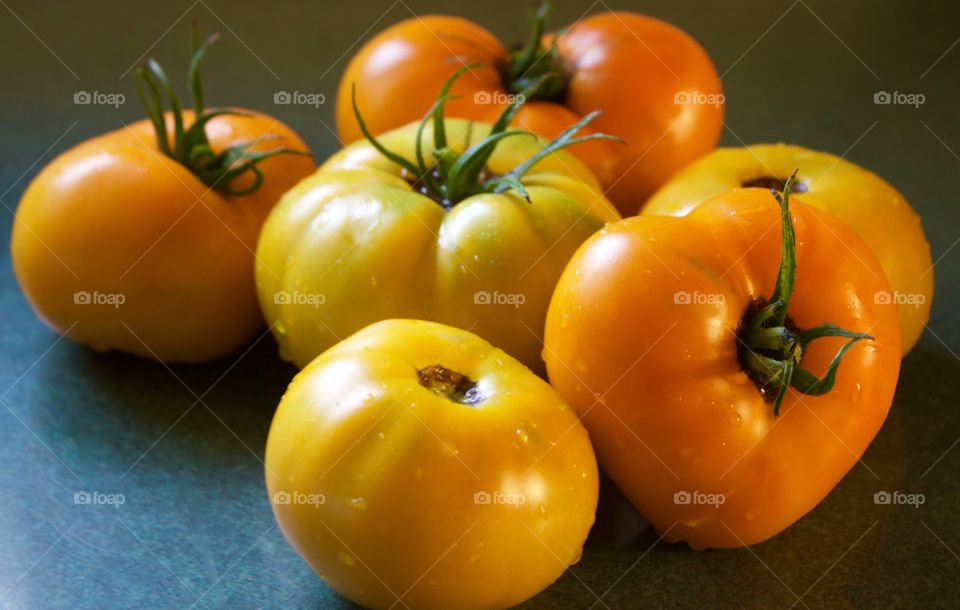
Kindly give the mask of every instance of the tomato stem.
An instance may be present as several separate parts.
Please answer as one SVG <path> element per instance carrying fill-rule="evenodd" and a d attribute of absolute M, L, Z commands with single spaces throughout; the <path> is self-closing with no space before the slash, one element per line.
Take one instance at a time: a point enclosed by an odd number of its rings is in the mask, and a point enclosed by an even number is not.
<path fill-rule="evenodd" d="M 270 157 L 283 154 L 311 155 L 307 152 L 291 149 L 283 145 L 263 151 L 252 150 L 259 142 L 281 138 L 272 134 L 256 140 L 235 144 L 217 153 L 213 152 L 205 131 L 206 124 L 214 118 L 225 115 L 248 117 L 246 113 L 224 109 L 205 110 L 200 66 L 209 46 L 218 40 L 218 35 L 214 34 L 201 41 L 198 32 L 194 27 L 191 57 L 188 73 L 188 83 L 194 107 L 194 122 L 186 128 L 179 100 L 165 72 L 158 62 L 152 58 L 135 70 L 137 94 L 154 128 L 158 149 L 164 154 L 185 166 L 208 186 L 228 195 L 238 196 L 253 193 L 262 185 L 265 176 L 257 164 Z M 231 180 L 249 172 L 254 180 L 247 186 L 238 190 L 231 186 Z M 168 100 L 173 120 L 172 146 L 167 127 L 163 101 L 164 93 Z"/>
<path fill-rule="evenodd" d="M 563 98 L 569 81 L 569 77 L 560 60 L 555 40 L 548 48 L 543 45 L 543 38 L 546 28 L 546 22 L 551 9 L 549 1 L 543 0 L 536 8 L 531 18 L 532 24 L 531 36 L 525 46 L 511 54 L 509 63 L 504 70 L 504 80 L 508 89 L 515 94 L 522 94 L 528 99 L 539 99 L 557 101 Z"/>
<path fill-rule="evenodd" d="M 765 398 L 774 403 L 773 414 L 778 415 L 787 390 L 791 387 L 803 394 L 817 396 L 828 393 L 834 386 L 839 365 L 847 351 L 858 341 L 865 339 L 872 340 L 871 335 L 846 330 L 829 323 L 806 330 L 797 329 L 788 316 L 788 309 L 794 286 L 797 263 L 795 234 L 789 207 L 789 198 L 797 171 L 784 182 L 782 197 L 775 188 L 770 190 L 780 206 L 782 236 L 781 259 L 774 291 L 769 302 L 759 301 L 749 307 L 738 333 L 738 353 L 743 370 L 749 375 Z M 801 366 L 804 349 L 814 340 L 826 337 L 844 337 L 850 339 L 835 354 L 822 378 L 818 378 Z"/>
<path fill-rule="evenodd" d="M 534 165 L 551 154 L 570 145 L 596 139 L 603 139 L 624 142 L 620 138 L 600 133 L 576 137 L 576 133 L 598 116 L 600 112 L 592 112 L 566 130 L 508 173 L 499 176 L 488 171 L 487 164 L 499 142 L 510 137 L 538 137 L 530 131 L 507 128 L 526 98 L 523 94 L 515 96 L 498 117 L 484 139 L 459 152 L 448 143 L 444 115 L 445 102 L 457 97 L 449 95 L 452 85 L 464 72 L 479 67 L 479 64 L 462 66 L 445 82 L 433 104 L 423 118 L 417 130 L 414 159 L 413 161 L 386 148 L 369 130 L 358 107 L 355 84 L 352 90 L 352 106 L 360 129 L 367 141 L 382 155 L 402 168 L 411 179 L 412 185 L 422 193 L 432 198 L 446 209 L 471 196 L 482 193 L 502 193 L 513 189 L 530 203 L 530 197 L 521 179 Z M 423 133 L 428 120 L 433 123 L 433 164 L 428 164 L 423 149 Z M 530 87 L 538 88 L 541 78 Z"/>

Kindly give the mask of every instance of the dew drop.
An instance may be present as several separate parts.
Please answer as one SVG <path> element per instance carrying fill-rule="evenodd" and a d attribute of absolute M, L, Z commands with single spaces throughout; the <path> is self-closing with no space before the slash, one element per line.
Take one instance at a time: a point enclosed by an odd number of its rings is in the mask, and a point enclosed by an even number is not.
<path fill-rule="evenodd" d="M 358 497 L 350 500 L 351 507 L 357 510 L 365 510 L 367 506 L 367 502 L 363 497 Z"/>
<path fill-rule="evenodd" d="M 588 368 L 586 361 L 582 359 L 577 359 L 575 363 L 577 370 L 582 373 L 586 372 Z"/>
<path fill-rule="evenodd" d="M 516 428 L 515 432 L 524 444 L 529 442 L 529 435 L 523 426 Z"/>
<path fill-rule="evenodd" d="M 861 383 L 857 382 L 853 391 L 850 398 L 853 403 L 857 403 L 860 401 L 862 393 L 862 388 Z"/>
<path fill-rule="evenodd" d="M 345 551 L 341 551 L 338 555 L 340 562 L 349 567 L 354 567 L 356 564 L 355 558 L 349 553 Z"/>

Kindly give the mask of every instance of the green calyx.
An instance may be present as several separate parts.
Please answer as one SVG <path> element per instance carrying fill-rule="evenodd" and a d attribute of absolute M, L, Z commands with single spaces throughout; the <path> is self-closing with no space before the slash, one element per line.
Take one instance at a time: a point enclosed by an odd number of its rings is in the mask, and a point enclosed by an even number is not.
<path fill-rule="evenodd" d="M 449 94 L 453 84 L 464 72 L 480 66 L 475 64 L 461 67 L 446 81 L 437 98 L 422 120 L 416 133 L 415 162 L 388 150 L 369 131 L 357 106 L 355 86 L 352 99 L 353 109 L 359 126 L 366 139 L 384 156 L 401 167 L 413 187 L 448 209 L 467 198 L 481 193 L 502 193 L 512 189 L 529 201 L 530 197 L 520 178 L 542 159 L 567 146 L 595 139 L 604 139 L 622 142 L 619 138 L 605 134 L 591 134 L 577 137 L 576 133 L 598 116 L 599 112 L 591 112 L 558 136 L 529 158 L 505 174 L 495 175 L 486 166 L 499 141 L 515 136 L 538 137 L 530 131 L 508 129 L 509 123 L 526 98 L 523 94 L 515 96 L 494 123 L 488 136 L 459 153 L 448 145 L 444 120 L 444 104 L 454 97 Z M 423 131 L 430 120 L 433 125 L 433 164 L 427 165 L 423 149 Z"/>
<path fill-rule="evenodd" d="M 839 365 L 847 351 L 859 340 L 874 338 L 867 334 L 848 331 L 828 323 L 806 330 L 799 329 L 788 319 L 787 312 L 794 285 L 796 266 L 796 247 L 794 231 L 789 209 L 789 197 L 796 175 L 796 170 L 785 183 L 782 196 L 776 190 L 772 191 L 780 206 L 781 214 L 782 242 L 781 260 L 775 290 L 769 301 L 758 301 L 747 311 L 738 334 L 738 352 L 742 368 L 752 379 L 766 399 L 774 404 L 773 415 L 777 416 L 788 388 L 792 387 L 803 394 L 817 396 L 828 393 L 834 386 Z M 826 337 L 844 337 L 850 339 L 835 354 L 822 378 L 818 378 L 801 366 L 803 352 L 812 341 Z"/>
<path fill-rule="evenodd" d="M 502 70 L 507 89 L 516 94 L 524 93 L 527 99 L 540 99 L 556 101 L 564 97 L 569 78 L 563 66 L 555 44 L 545 48 L 542 42 L 550 9 L 549 1 L 544 0 L 537 7 L 532 16 L 532 29 L 531 36 L 526 45 L 511 54 L 509 64 Z"/>
<path fill-rule="evenodd" d="M 257 165 L 266 158 L 282 154 L 293 154 L 310 156 L 308 152 L 295 150 L 282 146 L 260 151 L 250 150 L 262 140 L 278 139 L 278 136 L 266 136 L 257 140 L 235 144 L 217 153 L 213 151 L 205 131 L 206 123 L 219 116 L 250 116 L 244 113 L 223 109 L 205 110 L 199 68 L 209 46 L 219 38 L 216 34 L 201 41 L 195 29 L 194 31 L 188 81 L 194 107 L 194 122 L 189 126 L 185 126 L 179 101 L 162 67 L 152 58 L 135 70 L 137 93 L 147 115 L 153 124 L 159 150 L 187 168 L 208 186 L 227 195 L 238 196 L 249 194 L 259 189 L 264 179 L 263 173 Z M 248 172 L 252 173 L 253 181 L 241 190 L 230 187 L 231 180 Z M 172 146 L 167 126 L 163 104 L 164 92 L 168 99 L 173 119 Z"/>

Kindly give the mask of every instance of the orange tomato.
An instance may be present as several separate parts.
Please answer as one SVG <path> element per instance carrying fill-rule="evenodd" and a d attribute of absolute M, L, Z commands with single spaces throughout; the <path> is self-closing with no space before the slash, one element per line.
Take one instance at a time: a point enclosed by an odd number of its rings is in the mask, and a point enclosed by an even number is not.
<path fill-rule="evenodd" d="M 360 108 L 370 130 L 376 135 L 420 119 L 434 101 L 435 93 L 459 66 L 479 64 L 455 84 L 451 93 L 460 97 L 447 103 L 447 116 L 491 122 L 512 96 L 523 93 L 528 100 L 512 123 L 551 139 L 591 110 L 605 111 L 590 128 L 625 139 L 628 146 L 606 141 L 587 142 L 570 149 L 591 168 L 607 194 L 623 214 L 634 214 L 653 191 L 681 167 L 715 147 L 721 132 L 723 105 L 721 82 L 706 52 L 689 35 L 664 21 L 628 12 L 610 12 L 591 16 L 554 35 L 542 36 L 545 13 L 538 13 L 532 46 L 511 54 L 492 33 L 465 19 L 438 15 L 412 18 L 385 29 L 363 46 L 347 67 L 338 92 L 336 114 L 339 135 L 348 143 L 363 137 L 351 108 L 351 89 L 354 85 L 361 94 Z"/>
<path fill-rule="evenodd" d="M 875 174 L 843 158 L 797 146 L 779 143 L 753 145 L 741 148 L 720 148 L 684 168 L 651 197 L 643 209 L 644 214 L 684 215 L 701 202 L 727 191 L 746 186 L 777 185 L 794 169 L 798 169 L 797 182 L 804 202 L 828 212 L 850 225 L 871 247 L 890 281 L 893 292 L 877 297 L 896 301 L 899 309 L 903 354 L 908 352 L 917 343 L 928 321 L 934 294 L 934 267 L 930 250 L 919 216 L 896 188 Z"/>
<path fill-rule="evenodd" d="M 263 325 L 254 283 L 254 253 L 262 223 L 281 195 L 316 168 L 308 156 L 281 155 L 259 160 L 253 169 L 206 183 L 199 174 L 234 167 L 239 172 L 243 159 L 231 157 L 220 167 L 212 157 L 235 146 L 252 143 L 246 150 L 251 155 L 278 151 L 278 142 L 298 151 L 308 150 L 296 133 L 275 119 L 252 111 L 217 116 L 205 124 L 204 137 L 182 139 L 196 163 L 192 169 L 160 149 L 156 123 L 165 120 L 169 148 L 177 149 L 173 114 L 157 115 L 84 142 L 57 157 L 39 173 L 26 190 L 18 207 L 12 235 L 12 260 L 18 283 L 39 317 L 63 335 L 101 350 L 114 349 L 164 361 L 198 362 L 228 354 L 250 339 Z M 181 113 L 185 130 L 195 123 L 194 112 Z M 239 193 L 255 186 L 257 172 L 263 181 L 252 193 Z"/>
<path fill-rule="evenodd" d="M 858 460 L 886 418 L 897 381 L 901 348 L 896 305 L 875 299 L 875 294 L 891 289 L 872 251 L 850 227 L 821 210 L 794 202 L 792 210 L 796 263 L 793 291 L 781 291 L 778 276 L 782 243 L 778 209 L 771 191 L 748 187 L 706 201 L 685 217 L 639 216 L 615 223 L 585 242 L 571 260 L 558 285 L 548 312 L 544 354 L 551 382 L 580 415 L 594 443 L 600 463 L 644 516 L 671 541 L 684 540 L 695 547 L 732 547 L 756 543 L 777 534 L 817 505 Z M 809 396 L 783 382 L 789 364 L 796 385 L 824 375 L 841 347 L 845 349 L 832 388 L 823 383 Z M 782 324 L 751 329 L 765 303 L 780 301 L 786 293 L 788 302 Z M 800 331 L 828 323 L 867 336 L 828 336 L 802 344 Z M 778 416 L 769 399 L 782 396 Z"/>

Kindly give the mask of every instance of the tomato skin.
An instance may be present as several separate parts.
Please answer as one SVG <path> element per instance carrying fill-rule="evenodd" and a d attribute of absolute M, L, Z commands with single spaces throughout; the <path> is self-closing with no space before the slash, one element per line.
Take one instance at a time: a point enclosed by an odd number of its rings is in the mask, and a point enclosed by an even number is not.
<path fill-rule="evenodd" d="M 406 20 L 385 29 L 364 45 L 351 60 L 339 84 L 336 107 L 336 123 L 339 136 L 346 143 L 362 140 L 363 136 L 353 111 L 351 97 L 356 85 L 358 107 L 368 127 L 375 136 L 421 119 L 433 103 L 439 90 L 456 69 L 464 65 L 482 64 L 468 71 L 453 84 L 450 94 L 460 99 L 450 99 L 445 105 L 445 116 L 479 120 L 490 119 L 491 104 L 475 104 L 475 93 L 496 89 L 501 81 L 498 71 L 499 66 L 509 61 L 509 55 L 501 43 L 487 30 L 463 18 L 437 15 L 427 15 Z"/>
<path fill-rule="evenodd" d="M 626 139 L 627 145 L 597 140 L 570 148 L 595 174 L 606 194 L 624 215 L 635 214 L 650 195 L 677 170 L 715 147 L 721 134 L 723 111 L 722 84 L 710 59 L 697 42 L 681 30 L 665 22 L 629 12 L 593 14 L 560 33 L 546 36 L 546 45 L 556 40 L 560 60 L 571 79 L 562 102 L 534 100 L 515 117 L 513 125 L 530 128 L 548 139 L 556 136 L 580 117 L 595 110 L 605 111 L 589 128 Z M 420 119 L 433 102 L 437 91 L 456 69 L 465 64 L 482 63 L 461 78 L 453 89 L 461 98 L 448 104 L 448 116 L 490 121 L 510 94 L 501 74 L 510 60 L 506 49 L 486 30 L 463 19 L 441 16 L 423 16 L 391 26 L 366 43 L 349 64 L 340 83 L 337 100 L 337 128 L 346 143 L 362 138 L 351 107 L 351 91 L 355 83 L 361 112 L 374 134 Z M 686 94 L 699 103 L 677 103 Z"/>
<path fill-rule="evenodd" d="M 684 540 L 694 547 L 735 547 L 760 542 L 780 532 L 816 506 L 858 460 L 883 423 L 892 400 L 899 370 L 900 342 L 895 305 L 875 302 L 874 294 L 890 287 L 869 247 L 844 222 L 790 197 L 797 239 L 797 283 L 787 313 L 801 329 L 829 322 L 875 337 L 853 345 L 840 365 L 834 389 L 819 398 L 788 391 L 778 418 L 738 363 L 736 331 L 750 302 L 772 295 L 780 258 L 779 208 L 767 189 L 740 189 L 705 202 L 684 218 L 640 216 L 611 225 L 582 245 L 561 277 L 548 313 L 544 352 L 550 380 L 581 417 L 594 442 L 601 465 L 642 514 L 670 541 Z M 815 340 L 805 351 L 801 365 L 819 377 L 844 339 Z M 723 504 L 676 503 L 675 493 L 723 495 Z"/>
<path fill-rule="evenodd" d="M 598 493 L 597 467 L 586 431 L 555 391 L 514 359 L 470 333 L 439 324 L 412 320 L 388 320 L 367 327 L 321 355 L 295 377 L 279 406 L 268 436 L 265 460 L 267 486 L 280 527 L 293 546 L 333 589 L 368 608 L 392 608 L 400 595 L 410 608 L 506 608 L 527 599 L 549 585 L 576 560 L 594 519 Z M 482 401 L 472 405 L 456 403 L 421 386 L 416 372 L 437 364 L 470 377 L 482 393 Z M 482 503 L 481 492 L 510 494 L 514 501 Z M 298 503 L 296 498 L 323 497 L 323 503 Z"/>
<path fill-rule="evenodd" d="M 169 362 L 200 362 L 230 353 L 252 337 L 262 325 L 253 278 L 253 254 L 260 227 L 281 194 L 316 167 L 309 157 L 283 155 L 260 163 L 266 179 L 259 191 L 243 197 L 228 197 L 210 189 L 183 166 L 158 151 L 152 124 L 146 120 L 86 141 L 57 157 L 34 178 L 20 201 L 13 230 L 12 259 L 18 282 L 37 315 L 61 334 L 99 350 L 114 349 Z M 251 117 L 216 117 L 206 127 L 214 151 L 273 133 L 293 149 L 308 150 L 294 131 L 265 115 L 243 110 Z M 97 299 L 96 295 L 121 295 L 123 302 L 116 306 Z M 268 140 L 256 146 L 268 149 L 276 144 Z M 246 176 L 237 177 L 235 185 L 243 187 Z M 188 125 L 193 113 L 184 113 Z"/>
<path fill-rule="evenodd" d="M 683 169 L 654 195 L 643 210 L 644 214 L 685 215 L 699 203 L 756 179 L 773 177 L 783 179 L 796 169 L 801 183 L 807 190 L 800 195 L 804 202 L 830 213 L 850 225 L 872 249 L 891 283 L 893 295 L 902 295 L 907 300 L 898 306 L 904 356 L 917 343 L 929 318 L 934 290 L 934 267 L 929 246 L 919 216 L 896 189 L 877 175 L 837 156 L 787 144 L 764 144 L 740 148 L 721 148 Z"/>
<path fill-rule="evenodd" d="M 433 320 L 470 330 L 505 350 L 535 371 L 542 372 L 541 339 L 543 323 L 552 290 L 571 253 L 592 233 L 620 217 L 603 195 L 587 168 L 562 151 L 547 157 L 521 179 L 530 193 L 531 203 L 513 192 L 474 195 L 447 210 L 432 199 L 412 190 L 399 168 L 366 142 L 357 142 L 330 158 L 314 175 L 297 185 L 282 200 L 266 222 L 257 251 L 257 284 L 263 311 L 277 338 L 282 356 L 301 367 L 344 337 L 376 321 L 397 317 Z M 531 134 L 502 140 L 486 164 L 494 174 L 504 174 L 540 150 L 543 144 Z M 452 118 L 444 122 L 452 146 L 462 151 L 467 141 L 480 142 L 490 126 Z M 417 126 L 413 124 L 378 137 L 386 148 L 413 160 Z M 424 142 L 432 142 L 432 125 L 424 131 Z"/>

